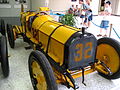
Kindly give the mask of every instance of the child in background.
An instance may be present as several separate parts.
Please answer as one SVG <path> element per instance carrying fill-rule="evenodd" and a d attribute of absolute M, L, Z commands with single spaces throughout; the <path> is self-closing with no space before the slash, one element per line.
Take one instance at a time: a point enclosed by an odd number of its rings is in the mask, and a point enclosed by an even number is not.
<path fill-rule="evenodd" d="M 68 12 L 70 14 L 74 14 L 75 8 L 73 4 L 69 9 Z"/>
<path fill-rule="evenodd" d="M 107 37 L 107 30 L 109 26 L 109 19 L 108 19 L 112 12 L 111 6 L 111 2 L 110 1 L 106 1 L 108 2 L 105 2 L 105 6 L 103 7 L 105 7 L 103 12 L 102 12 L 99 14 L 104 16 L 102 22 L 101 20 L 100 30 L 100 34 L 96 35 L 99 36 L 97 37 L 102 36 L 102 29 L 105 29 L 106 31 L 104 36 L 103 34 L 103 37 Z"/>
<path fill-rule="evenodd" d="M 80 16 L 80 9 L 77 4 L 76 7 L 74 11 L 74 15 L 76 16 Z"/>

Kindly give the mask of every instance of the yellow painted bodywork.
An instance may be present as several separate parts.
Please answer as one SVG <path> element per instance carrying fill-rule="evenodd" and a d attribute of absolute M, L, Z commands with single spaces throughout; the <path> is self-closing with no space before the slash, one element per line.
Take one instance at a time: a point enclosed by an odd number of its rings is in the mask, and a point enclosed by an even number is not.
<path fill-rule="evenodd" d="M 54 60 L 56 60 L 54 61 L 61 64 L 59 65 L 62 65 L 64 61 L 64 46 L 66 42 L 72 35 L 78 31 L 79 31 L 79 29 L 75 29 L 73 30 L 65 26 L 61 26 L 59 25 L 63 25 L 60 23 L 52 21 L 54 20 L 48 15 L 42 15 L 40 16 L 34 20 L 32 27 L 32 30 L 36 30 L 38 34 L 36 35 L 39 35 L 37 39 L 38 39 L 38 41 L 42 43 L 42 47 L 46 53 L 46 51 L 48 43 L 48 39 L 51 33 L 56 29 L 56 30 L 52 35 L 51 37 L 49 46 L 48 51 L 48 55 Z M 57 28 L 59 26 L 60 26 L 61 27 Z"/>
<path fill-rule="evenodd" d="M 50 11 L 50 8 L 46 7 L 41 7 L 40 6 L 39 11 Z"/>
<path fill-rule="evenodd" d="M 61 26 L 59 25 L 63 25 L 62 24 L 55 21 L 48 15 L 38 15 L 38 17 L 34 20 L 32 24 L 32 28 L 31 32 L 28 30 L 27 29 L 26 36 L 31 39 L 30 40 L 36 44 L 42 43 L 42 47 L 44 50 L 45 53 L 47 48 L 48 43 L 48 39 L 51 33 L 56 29 L 56 30 L 52 35 L 50 41 L 49 47 L 48 50 L 48 54 L 53 60 L 61 65 L 63 65 L 64 59 L 64 46 L 67 41 L 72 35 L 78 31 L 80 31 L 80 29 L 79 29 L 65 25 L 63 26 Z M 61 73 L 59 73 L 55 70 L 54 70 L 56 78 L 58 83 L 66 82 L 65 78 L 64 77 Z M 77 78 L 81 76 L 81 71 L 76 71 L 76 73 L 71 73 L 73 77 L 73 78 Z M 89 70 L 85 71 L 85 75 L 86 74 L 90 73 L 94 71 L 95 70 L 90 68 Z M 67 78 L 71 85 L 72 86 L 73 86 L 70 80 Z M 61 27 L 57 28 L 59 26 L 60 26 Z"/>
<path fill-rule="evenodd" d="M 16 34 L 20 34 L 20 33 L 24 32 L 21 26 L 14 25 L 12 29 L 13 31 L 14 36 L 14 40 L 16 40 L 17 36 Z"/>
<path fill-rule="evenodd" d="M 51 35 L 50 41 L 48 50 L 48 54 L 53 60 L 61 65 L 63 65 L 64 59 L 64 51 L 65 44 L 70 37 L 78 31 L 80 31 L 80 29 L 79 29 L 65 25 L 62 26 L 62 24 L 55 21 L 48 15 L 42 15 L 38 14 L 34 21 L 32 22 L 32 26 L 30 30 L 29 30 L 28 26 L 29 24 L 29 20 L 31 17 L 36 15 L 38 13 L 30 12 L 25 12 L 27 13 L 22 12 L 21 15 L 21 19 L 22 27 L 21 25 L 20 29 L 16 26 L 15 25 L 16 29 L 14 31 L 19 34 L 20 32 L 25 33 L 26 36 L 35 44 L 40 45 L 38 44 L 42 43 L 42 47 L 41 47 L 46 53 L 48 42 L 49 37 Z M 113 73 L 117 71 L 119 66 L 120 61 L 118 55 L 114 49 L 109 46 L 105 45 L 100 45 L 99 47 L 98 45 L 97 55 L 97 59 L 104 61 L 103 56 L 107 54 L 111 59 L 105 63 L 108 67 L 113 68 L 112 71 Z M 89 73 L 94 72 L 96 70 L 103 72 L 105 74 L 109 74 L 105 71 L 102 71 L 105 69 L 99 64 L 95 64 L 92 68 L 92 66 L 85 68 L 85 75 Z M 58 83 L 66 82 L 66 81 L 63 75 L 54 69 L 53 69 Z M 77 78 L 81 76 L 82 74 L 80 70 L 72 72 L 69 71 L 73 78 Z M 40 8 L 40 11 L 46 11 L 50 9 L 46 8 L 42 7 L 44 8 Z M 55 29 L 55 31 L 52 35 L 50 34 L 54 31 Z M 117 59 L 117 61 L 112 61 L 115 59 Z M 71 81 L 67 78 L 67 79 L 69 82 Z M 109 50 L 106 50 L 107 48 Z M 33 67 L 35 67 L 34 64 Z M 71 83 L 70 83 L 71 85 L 73 84 Z M 39 71 L 34 71 L 37 72 Z M 26 28 L 26 32 L 25 30 Z M 106 49 L 104 49 L 105 47 Z M 105 53 L 102 53 L 103 52 Z M 116 58 L 113 58 L 114 57 Z"/>
<path fill-rule="evenodd" d="M 15 25 L 14 27 L 13 25 L 13 29 L 15 29 L 14 32 L 19 34 L 19 33 L 23 32 L 22 29 L 22 27 L 20 26 Z"/>
<path fill-rule="evenodd" d="M 48 15 L 42 15 L 38 14 L 37 16 L 38 16 L 32 23 L 32 29 L 31 31 L 27 29 L 26 34 L 26 35 L 33 43 L 37 44 L 42 43 L 42 47 L 44 50 L 45 53 L 46 51 L 47 46 L 48 42 L 48 39 L 50 35 L 53 31 L 53 30 L 57 29 L 56 30 L 52 35 L 50 41 L 49 47 L 48 50 L 48 54 L 53 60 L 61 65 L 63 64 L 64 60 L 64 46 L 66 42 L 72 35 L 78 31 L 79 31 L 81 30 L 76 28 L 69 26 L 66 25 L 62 26 L 59 25 L 62 25 L 62 24 L 55 21 Z M 27 20 L 26 22 L 27 24 L 27 22 L 32 15 L 34 16 L 36 14 L 31 13 L 31 16 L 30 13 L 21 13 L 23 14 L 22 17 L 23 18 L 21 22 L 25 22 L 23 21 Z M 61 80 L 57 80 L 57 82 L 62 82 L 63 78 L 64 78 L 62 74 L 61 75 L 60 73 L 56 75 L 59 77 L 61 77 Z M 81 72 L 79 71 L 78 71 L 79 73 L 73 75 L 73 78 L 76 78 L 81 76 Z M 94 71 L 94 69 L 91 69 L 85 72 L 85 74 L 86 74 L 90 73 Z M 61 27 L 57 28 L 58 26 Z M 24 26 L 23 26 L 24 28 L 26 27 Z M 56 71 L 57 70 L 53 71 L 56 72 Z"/>
<path fill-rule="evenodd" d="M 32 26 L 30 31 L 28 27 L 29 25 L 29 19 L 37 14 L 34 12 L 28 12 L 26 13 L 22 13 L 21 16 L 22 20 L 20 21 L 23 22 L 22 26 L 23 25 L 24 27 L 23 28 L 25 29 L 26 27 L 26 32 L 23 30 L 26 34 L 26 35 L 33 43 L 37 44 L 42 43 L 42 47 L 44 50 L 45 53 L 47 48 L 48 42 L 48 40 L 51 33 L 55 30 L 55 31 L 52 35 L 50 39 L 49 47 L 48 50 L 48 54 L 53 60 L 61 65 L 63 64 L 64 60 L 64 46 L 67 41 L 72 35 L 78 31 L 80 31 L 79 29 L 68 26 L 67 25 L 61 26 L 59 25 L 63 25 L 62 24 L 55 21 L 48 15 L 44 15 L 38 14 L 34 21 L 32 22 Z M 41 7 L 43 8 L 39 8 L 42 10 L 40 11 L 43 11 L 48 8 Z M 24 24 L 24 22 L 25 22 L 27 23 Z"/>

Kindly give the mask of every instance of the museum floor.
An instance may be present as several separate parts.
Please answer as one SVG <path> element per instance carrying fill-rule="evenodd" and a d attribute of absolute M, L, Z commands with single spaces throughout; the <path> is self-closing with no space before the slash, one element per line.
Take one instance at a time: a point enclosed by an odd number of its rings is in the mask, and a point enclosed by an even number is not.
<path fill-rule="evenodd" d="M 11 49 L 9 46 L 9 54 L 10 70 L 10 74 L 8 78 L 3 78 L 1 68 L 0 69 L 0 90 L 33 90 L 30 80 L 28 68 L 28 59 L 29 55 L 32 50 L 25 50 L 24 46 L 28 46 L 29 45 L 25 43 L 21 40 L 23 39 L 21 38 L 17 40 L 16 39 L 15 49 Z M 79 85 L 79 89 L 77 90 L 120 90 L 120 79 L 118 79 L 110 81 L 98 75 L 97 72 L 92 73 L 87 75 L 85 75 L 85 82 L 87 85 L 88 86 L 84 86 L 82 83 L 82 77 L 78 78 L 75 80 L 78 85 Z M 120 34 L 120 17 L 112 16 L 110 20 L 111 22 L 112 20 L 113 27 L 118 33 L 119 36 Z M 99 27 L 98 27 L 93 24 L 91 24 L 91 26 L 88 30 L 88 32 L 90 32 L 94 34 L 96 36 L 99 32 Z M 102 17 L 96 16 L 95 16 L 93 20 L 93 22 L 97 25 L 99 25 Z M 68 89 L 64 86 L 62 85 L 58 85 L 59 89 L 60 90 L 71 90 L 73 89 Z M 120 41 L 114 32 L 113 30 L 112 33 L 111 37 L 116 39 Z"/>

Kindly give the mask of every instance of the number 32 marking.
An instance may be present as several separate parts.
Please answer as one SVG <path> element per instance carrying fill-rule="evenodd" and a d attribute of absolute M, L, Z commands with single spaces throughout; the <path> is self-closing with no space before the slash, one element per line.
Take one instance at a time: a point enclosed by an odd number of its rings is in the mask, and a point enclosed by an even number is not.
<path fill-rule="evenodd" d="M 82 44 L 78 44 L 76 45 L 76 49 L 77 49 L 79 50 L 75 53 L 80 56 L 75 56 L 75 59 L 73 59 L 77 62 L 82 60 L 82 58 L 88 59 L 89 58 L 93 55 L 90 54 L 90 55 L 87 53 L 92 51 L 92 42 L 89 42 L 84 45 Z M 82 50 L 85 48 L 88 48 L 84 51 Z M 83 52 L 84 53 L 84 57 L 81 56 L 83 56 Z"/>

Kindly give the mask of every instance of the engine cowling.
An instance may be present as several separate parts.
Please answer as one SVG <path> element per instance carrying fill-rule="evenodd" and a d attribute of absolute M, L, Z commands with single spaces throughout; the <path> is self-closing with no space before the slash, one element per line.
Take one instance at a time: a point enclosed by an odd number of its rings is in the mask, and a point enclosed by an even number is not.
<path fill-rule="evenodd" d="M 66 42 L 65 47 L 65 54 L 66 54 L 64 58 L 65 63 L 64 61 L 64 63 L 67 69 L 72 70 L 79 70 L 81 68 L 89 66 L 93 64 L 94 64 L 95 60 L 96 51 L 97 41 L 94 35 L 93 35 L 89 33 L 85 33 L 84 35 L 79 32 L 77 33 L 76 33 L 70 37 L 70 39 Z"/>
<path fill-rule="evenodd" d="M 97 41 L 93 34 L 88 33 L 82 34 L 81 30 L 80 30 L 76 28 L 65 25 L 64 25 L 53 20 L 50 16 L 46 15 L 44 15 L 37 17 L 33 22 L 32 26 L 32 30 L 36 31 L 37 34 L 36 35 L 38 42 L 42 43 L 42 48 L 54 61 L 58 63 L 62 66 L 63 65 L 67 68 L 65 69 L 74 70 L 79 69 L 81 67 L 85 67 L 89 65 L 94 62 L 95 56 L 96 46 Z"/>

